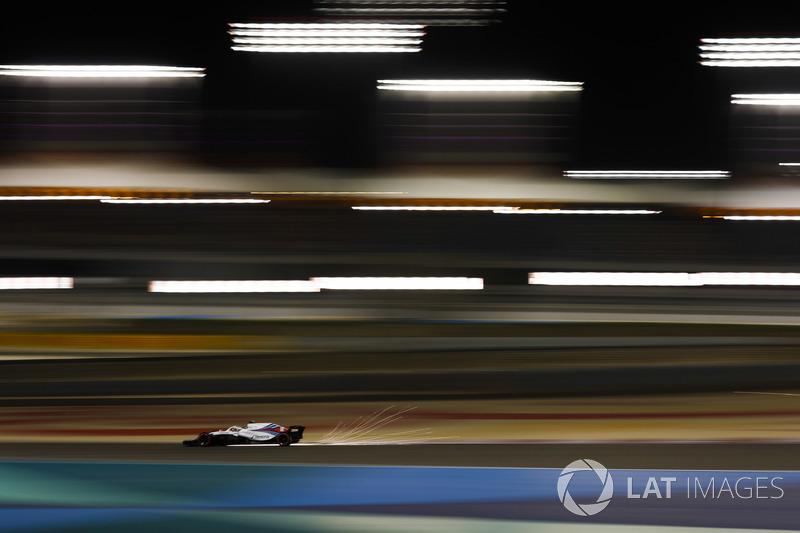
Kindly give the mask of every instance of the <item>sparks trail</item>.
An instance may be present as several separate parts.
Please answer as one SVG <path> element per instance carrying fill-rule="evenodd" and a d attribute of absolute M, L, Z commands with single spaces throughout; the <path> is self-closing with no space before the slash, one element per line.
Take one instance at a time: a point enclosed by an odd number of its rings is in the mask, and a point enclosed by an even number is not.
<path fill-rule="evenodd" d="M 430 428 L 375 434 L 378 430 L 400 419 L 402 415 L 416 408 L 414 407 L 403 409 L 396 412 L 391 412 L 396 406 L 391 406 L 370 415 L 360 417 L 350 424 L 339 421 L 335 427 L 320 439 L 319 444 L 355 444 L 359 443 L 380 444 L 401 444 L 417 442 L 422 439 L 430 439 Z"/>

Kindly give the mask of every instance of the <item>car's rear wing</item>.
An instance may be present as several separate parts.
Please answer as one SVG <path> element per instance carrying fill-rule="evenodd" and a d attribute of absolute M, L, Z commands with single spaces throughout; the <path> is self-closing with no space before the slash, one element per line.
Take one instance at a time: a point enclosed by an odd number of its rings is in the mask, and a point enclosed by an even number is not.
<path fill-rule="evenodd" d="M 305 430 L 305 426 L 299 425 L 290 426 L 289 433 L 291 437 L 293 443 L 297 443 L 302 439 L 304 430 Z"/>

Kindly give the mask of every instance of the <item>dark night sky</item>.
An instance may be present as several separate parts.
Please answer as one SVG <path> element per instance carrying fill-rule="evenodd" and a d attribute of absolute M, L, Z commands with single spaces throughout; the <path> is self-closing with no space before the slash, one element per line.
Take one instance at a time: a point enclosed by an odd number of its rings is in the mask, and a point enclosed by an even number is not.
<path fill-rule="evenodd" d="M 373 81 L 381 77 L 521 77 L 585 82 L 581 112 L 581 156 L 586 164 L 611 164 L 633 154 L 654 166 L 679 159 L 686 164 L 714 164 L 720 153 L 730 86 L 721 74 L 697 65 L 697 44 L 700 37 L 732 33 L 784 34 L 792 31 L 790 17 L 775 17 L 773 9 L 728 11 L 730 3 L 707 3 L 700 10 L 690 2 L 657 4 L 630 10 L 627 4 L 590 3 L 581 5 L 565 2 L 543 3 L 526 0 L 511 0 L 503 24 L 484 28 L 430 28 L 425 40 L 424 51 L 411 57 L 331 58 L 259 57 L 230 51 L 226 23 L 261 18 L 313 18 L 311 0 L 275 0 L 209 8 L 190 3 L 168 9 L 156 3 L 136 3 L 130 8 L 107 7 L 99 11 L 79 12 L 73 4 L 56 8 L 20 7 L 13 29 L 3 34 L 0 63 L 132 63 L 204 66 L 208 68 L 204 104 L 212 108 L 268 106 L 272 91 L 283 89 L 298 98 L 318 98 L 322 105 L 340 105 L 343 98 L 350 98 L 357 110 L 361 90 L 371 90 Z M 781 75 L 777 79 L 790 85 L 793 80 Z"/>

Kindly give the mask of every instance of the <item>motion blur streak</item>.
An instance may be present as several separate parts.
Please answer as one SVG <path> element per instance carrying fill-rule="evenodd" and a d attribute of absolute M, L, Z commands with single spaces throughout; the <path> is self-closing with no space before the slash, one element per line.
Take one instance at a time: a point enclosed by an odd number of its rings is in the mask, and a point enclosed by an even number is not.
<path fill-rule="evenodd" d="M 708 216 L 704 218 L 717 218 L 725 220 L 740 221 L 796 221 L 800 220 L 800 216 L 786 215 L 727 215 L 723 216 Z"/>
<path fill-rule="evenodd" d="M 479 290 L 483 288 L 483 280 L 479 278 L 415 277 L 319 277 L 308 280 L 216 280 L 210 281 L 158 280 L 149 282 L 149 292 L 172 293 L 232 293 L 285 292 L 318 292 L 323 289 L 330 290 Z"/>
<path fill-rule="evenodd" d="M 102 199 L 101 203 L 124 204 L 263 204 L 271 202 L 265 199 L 241 198 L 222 198 L 218 199 L 200 198 L 113 198 L 109 199 Z"/>
<path fill-rule="evenodd" d="M 0 290 L 37 289 L 73 289 L 73 279 L 66 277 L 52 277 L 48 278 L 30 277 L 5 277 L 0 279 Z"/>
<path fill-rule="evenodd" d="M 234 280 L 199 281 L 162 280 L 160 281 L 151 281 L 148 288 L 149 292 L 166 293 L 248 293 L 271 292 L 319 292 L 320 288 L 315 282 L 304 280 L 246 280 L 242 281 Z"/>
<path fill-rule="evenodd" d="M 699 274 L 704 285 L 753 285 L 776 286 L 800 286 L 800 273 L 774 273 L 752 272 L 707 272 Z"/>
<path fill-rule="evenodd" d="M 539 80 L 513 79 L 461 80 L 432 79 L 428 80 L 418 79 L 405 80 L 399 79 L 386 79 L 378 81 L 378 90 L 432 92 L 577 92 L 583 90 L 582 83 Z"/>
<path fill-rule="evenodd" d="M 637 170 L 569 170 L 564 172 L 566 177 L 574 179 L 673 179 L 677 180 L 690 179 L 725 179 L 730 177 L 730 173 L 726 171 L 659 171 Z"/>
<path fill-rule="evenodd" d="M 134 65 L 102 65 L 98 66 L 84 65 L 1 65 L 0 70 L 0 75 L 13 76 L 68 78 L 183 78 L 187 77 L 198 78 L 206 76 L 203 68 Z"/>
<path fill-rule="evenodd" d="M 74 200 L 110 200 L 111 196 L 93 195 L 43 195 L 39 196 L 35 195 L 15 195 L 13 196 L 0 196 L 0 201 L 51 201 Z"/>
<path fill-rule="evenodd" d="M 688 273 L 654 273 L 632 272 L 539 272 L 529 274 L 529 284 L 534 285 L 574 285 L 629 286 L 698 286 L 703 283 Z"/>
<path fill-rule="evenodd" d="M 754 105 L 777 106 L 796 106 L 800 105 L 800 94 L 733 94 L 730 103 L 740 105 Z"/>
<path fill-rule="evenodd" d="M 529 284 L 533 285 L 620 286 L 676 286 L 693 287 L 709 285 L 716 285 L 777 286 L 800 286 L 800 273 L 736 272 L 710 272 L 690 273 L 632 272 L 540 272 L 529 274 Z"/>
<path fill-rule="evenodd" d="M 443 277 L 400 277 L 396 278 L 382 277 L 318 277 L 311 280 L 323 289 L 334 290 L 479 290 L 483 289 L 483 279 L 479 278 Z"/>
<path fill-rule="evenodd" d="M 700 51 L 701 65 L 713 67 L 795 67 L 800 66 L 800 39 L 794 38 L 722 38 L 720 39 L 701 39 Z"/>
<path fill-rule="evenodd" d="M 436 206 L 414 205 L 402 205 L 388 206 L 353 206 L 352 210 L 369 211 L 442 211 L 467 212 L 472 211 L 512 212 L 517 209 L 516 207 L 502 206 Z"/>
<path fill-rule="evenodd" d="M 392 20 L 402 20 L 408 23 L 423 23 L 433 26 L 483 26 L 500 22 L 500 17 L 506 13 L 506 1 L 490 0 L 393 0 L 389 1 L 341 0 L 315 0 L 315 11 L 329 20 L 338 20 L 391 17 Z"/>
<path fill-rule="evenodd" d="M 605 210 L 599 209 L 498 209 L 493 213 L 502 214 L 515 214 L 538 215 L 542 214 L 547 215 L 554 214 L 559 215 L 651 215 L 660 214 L 661 211 L 638 209 L 640 210 L 626 209 L 609 209 Z"/>
<path fill-rule="evenodd" d="M 283 53 L 281 52 L 341 52 L 345 53 L 390 52 L 420 52 L 424 26 L 419 25 L 366 23 L 356 24 L 337 23 L 333 24 L 303 23 L 230 23 L 230 32 L 234 51 Z"/>

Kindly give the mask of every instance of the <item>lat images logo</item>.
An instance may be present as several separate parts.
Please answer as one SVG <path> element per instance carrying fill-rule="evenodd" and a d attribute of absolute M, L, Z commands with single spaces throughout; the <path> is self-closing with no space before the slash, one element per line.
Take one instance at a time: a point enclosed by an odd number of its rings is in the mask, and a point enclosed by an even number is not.
<path fill-rule="evenodd" d="M 569 464 L 562 472 L 559 477 L 557 487 L 559 498 L 567 510 L 577 515 L 584 516 L 591 516 L 599 513 L 607 507 L 611 500 L 614 488 L 612 477 L 606 468 L 598 462 L 588 459 L 580 459 Z M 599 495 L 594 503 L 577 503 L 571 494 L 568 487 L 576 474 L 587 473 L 592 473 L 599 478 L 602 488 Z"/>

